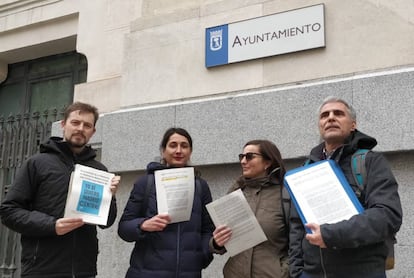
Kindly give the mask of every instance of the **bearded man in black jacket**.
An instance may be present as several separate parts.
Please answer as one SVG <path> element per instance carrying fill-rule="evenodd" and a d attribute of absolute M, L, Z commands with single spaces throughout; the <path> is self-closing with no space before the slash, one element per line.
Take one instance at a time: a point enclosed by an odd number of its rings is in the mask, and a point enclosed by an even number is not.
<path fill-rule="evenodd" d="M 70 277 L 83 278 L 95 277 L 97 273 L 96 265 L 98 252 L 98 243 L 96 225 L 85 224 L 81 218 L 63 218 L 70 177 L 76 163 L 102 170 L 107 171 L 106 167 L 95 159 L 96 153 L 87 143 L 96 131 L 95 126 L 99 116 L 97 108 L 86 103 L 76 102 L 67 107 L 61 124 L 63 131 L 63 138 L 52 137 L 40 146 L 40 153 L 34 155 L 24 162 L 3 202 L 0 207 L 0 216 L 4 225 L 21 234 L 22 253 L 21 258 L 21 277 L 34 278 Z M 114 223 L 117 212 L 115 194 L 120 180 L 120 176 L 115 176 L 112 180 L 111 186 L 112 198 L 107 226 L 101 228 L 109 227 Z"/>

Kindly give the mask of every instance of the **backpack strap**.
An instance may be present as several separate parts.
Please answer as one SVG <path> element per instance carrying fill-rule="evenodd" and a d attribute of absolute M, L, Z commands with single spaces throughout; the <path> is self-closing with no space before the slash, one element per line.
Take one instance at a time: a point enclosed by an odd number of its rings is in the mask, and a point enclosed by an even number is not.
<path fill-rule="evenodd" d="M 360 197 L 363 190 L 364 190 L 366 178 L 366 167 L 365 162 L 366 154 L 371 150 L 365 149 L 359 149 L 351 156 L 351 164 L 352 172 L 354 179 L 358 186 L 358 190 L 355 192 L 358 198 Z M 394 256 L 394 246 L 397 242 L 395 233 L 385 238 L 385 243 L 388 249 L 388 253 L 386 259 L 386 271 L 394 268 L 395 257 Z"/>
<path fill-rule="evenodd" d="M 291 202 L 291 198 L 288 191 L 284 185 L 282 183 L 281 188 L 282 207 L 282 211 L 284 216 L 284 221 L 287 228 L 287 234 L 289 234 L 290 228 L 290 218 Z"/>
<path fill-rule="evenodd" d="M 199 178 L 195 177 L 195 188 L 199 187 L 200 188 L 199 192 L 200 190 L 200 197 L 202 196 L 203 188 L 202 186 Z"/>
<path fill-rule="evenodd" d="M 140 211 L 140 215 L 144 217 L 148 206 L 149 197 L 151 190 L 152 185 L 154 182 L 154 174 L 150 174 L 148 175 L 147 176 L 147 181 L 145 193 Z"/>
<path fill-rule="evenodd" d="M 351 160 L 351 166 L 352 174 L 356 183 L 358 187 L 357 191 L 355 192 L 358 198 L 359 197 L 360 197 L 365 186 L 366 176 L 366 169 L 365 160 L 366 154 L 370 151 L 367 149 L 359 149 L 352 155 Z"/>

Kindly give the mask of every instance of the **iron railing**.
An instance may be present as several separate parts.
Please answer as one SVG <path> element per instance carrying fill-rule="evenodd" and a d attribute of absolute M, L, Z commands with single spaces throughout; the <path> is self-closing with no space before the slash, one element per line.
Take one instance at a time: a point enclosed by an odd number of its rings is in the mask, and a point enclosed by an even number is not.
<path fill-rule="evenodd" d="M 53 109 L 42 113 L 36 112 L 32 114 L 27 113 L 23 115 L 11 115 L 7 117 L 0 116 L 0 204 L 7 193 L 8 188 L 12 185 L 16 173 L 26 159 L 37 152 L 40 143 L 46 140 L 50 136 L 52 123 L 63 117 L 63 112 Z M 0 278 L 9 278 L 20 277 L 20 238 L 19 234 L 0 224 Z"/>

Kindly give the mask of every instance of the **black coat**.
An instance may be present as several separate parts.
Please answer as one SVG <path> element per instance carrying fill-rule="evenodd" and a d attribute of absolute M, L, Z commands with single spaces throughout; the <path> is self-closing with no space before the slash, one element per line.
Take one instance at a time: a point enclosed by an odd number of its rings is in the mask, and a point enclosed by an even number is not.
<path fill-rule="evenodd" d="M 58 236 L 55 231 L 56 220 L 63 217 L 70 177 L 76 163 L 107 171 L 106 166 L 95 160 L 96 152 L 88 146 L 78 155 L 74 156 L 66 142 L 62 142 L 60 138 L 52 137 L 49 141 L 41 145 L 39 153 L 29 158 L 17 173 L 15 179 L 0 208 L 1 222 L 14 231 L 21 233 L 22 254 L 21 258 L 22 266 L 22 277 L 72 277 L 72 275 L 87 275 L 92 276 L 97 274 L 96 266 L 98 250 L 98 243 L 96 226 L 86 224 L 79 228 L 62 236 Z M 116 202 L 113 197 L 108 220 L 108 227 L 114 223 L 116 216 Z"/>
<path fill-rule="evenodd" d="M 320 248 L 311 244 L 304 238 L 305 230 L 297 214 L 296 210 L 292 210 L 291 219 L 290 246 L 289 254 L 290 258 L 290 271 L 293 278 L 298 277 L 303 270 L 315 277 L 332 277 L 339 278 L 343 277 L 364 278 L 370 277 L 376 273 L 385 272 L 385 259 L 388 252 L 385 243 L 385 239 L 399 230 L 402 222 L 402 212 L 397 183 L 386 160 L 382 154 L 371 151 L 366 154 L 366 184 L 359 200 L 365 209 L 364 213 L 352 217 L 348 220 L 332 224 L 321 225 L 321 233 L 327 248 Z M 350 136 L 343 146 L 335 151 L 332 157 L 339 165 L 355 192 L 358 187 L 352 175 L 351 160 L 352 154 L 358 149 L 372 149 L 376 144 L 376 140 L 356 130 Z M 323 154 L 324 143 L 311 150 L 310 160 L 314 162 L 324 159 Z"/>

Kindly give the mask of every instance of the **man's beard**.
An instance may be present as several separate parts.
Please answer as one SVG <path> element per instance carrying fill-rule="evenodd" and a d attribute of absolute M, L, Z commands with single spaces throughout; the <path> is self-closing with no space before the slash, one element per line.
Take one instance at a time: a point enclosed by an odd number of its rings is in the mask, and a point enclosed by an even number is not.
<path fill-rule="evenodd" d="M 82 135 L 80 136 L 82 136 L 84 140 L 78 141 L 80 140 L 73 140 L 72 137 L 65 140 L 70 147 L 77 148 L 83 148 L 87 143 L 86 138 Z M 79 135 L 78 133 L 77 135 Z"/>

